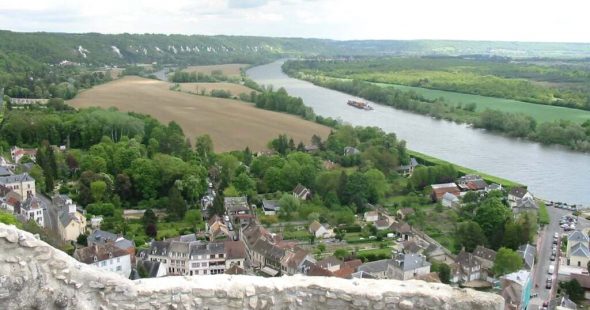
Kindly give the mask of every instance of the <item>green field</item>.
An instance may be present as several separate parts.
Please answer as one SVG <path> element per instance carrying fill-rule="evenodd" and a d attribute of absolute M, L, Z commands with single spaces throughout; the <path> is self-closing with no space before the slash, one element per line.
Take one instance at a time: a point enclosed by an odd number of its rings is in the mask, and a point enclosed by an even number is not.
<path fill-rule="evenodd" d="M 590 111 L 538 104 L 531 103 L 508 99 L 490 97 L 468 94 L 415 87 L 394 84 L 380 83 L 374 83 L 374 84 L 387 87 L 393 87 L 402 91 L 413 91 L 428 99 L 444 98 L 447 102 L 464 105 L 475 102 L 477 106 L 476 111 L 482 111 L 486 109 L 498 110 L 511 113 L 523 113 L 531 116 L 539 122 L 551 121 L 563 119 L 581 123 L 590 119 Z"/>

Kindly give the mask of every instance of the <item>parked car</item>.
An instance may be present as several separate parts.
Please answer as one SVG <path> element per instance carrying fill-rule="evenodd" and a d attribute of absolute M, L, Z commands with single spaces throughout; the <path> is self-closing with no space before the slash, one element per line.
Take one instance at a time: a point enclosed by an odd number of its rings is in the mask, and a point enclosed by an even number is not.
<path fill-rule="evenodd" d="M 548 279 L 547 279 L 546 283 L 546 287 L 547 289 L 551 289 L 552 285 L 552 279 L 550 278 Z"/>
<path fill-rule="evenodd" d="M 550 261 L 555 261 L 556 259 L 556 255 L 552 254 L 550 257 Z"/>

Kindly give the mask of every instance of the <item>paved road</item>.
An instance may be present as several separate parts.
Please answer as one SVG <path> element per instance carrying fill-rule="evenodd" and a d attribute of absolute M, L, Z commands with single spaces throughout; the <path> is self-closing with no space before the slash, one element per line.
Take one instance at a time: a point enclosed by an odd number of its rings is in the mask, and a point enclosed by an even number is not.
<path fill-rule="evenodd" d="M 537 260 L 534 272 L 534 277 L 533 294 L 538 292 L 538 297 L 532 299 L 528 309 L 539 309 L 543 302 L 550 299 L 550 294 L 553 298 L 556 291 L 558 267 L 559 261 L 551 262 L 550 258 L 552 250 L 553 235 L 557 231 L 561 236 L 565 233 L 561 227 L 560 229 L 559 222 L 562 216 L 567 214 L 571 214 L 573 212 L 566 210 L 547 206 L 551 222 L 540 234 L 537 251 Z M 576 228 L 578 230 L 582 230 L 590 227 L 590 221 L 589 221 L 579 216 Z M 549 276 L 553 277 L 553 285 L 551 290 L 546 289 L 546 281 Z M 548 275 L 548 269 L 550 264 L 555 264 L 556 268 L 553 275 Z M 558 252 L 560 247 L 558 246 Z"/>
<path fill-rule="evenodd" d="M 45 227 L 55 233 L 59 232 L 58 231 L 58 212 L 57 207 L 52 204 L 50 199 L 46 196 L 39 192 L 37 192 L 37 196 L 44 204 L 47 208 L 43 210 L 44 216 Z"/>

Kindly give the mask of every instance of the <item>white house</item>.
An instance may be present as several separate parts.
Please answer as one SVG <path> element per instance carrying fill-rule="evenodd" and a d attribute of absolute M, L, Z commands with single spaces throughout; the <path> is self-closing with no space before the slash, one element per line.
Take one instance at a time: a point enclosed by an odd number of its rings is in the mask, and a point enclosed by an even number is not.
<path fill-rule="evenodd" d="M 521 200 L 528 198 L 528 199 L 532 199 L 534 198 L 532 194 L 525 188 L 521 187 L 518 187 L 511 189 L 508 194 L 508 200 L 510 207 L 517 207 Z"/>
<path fill-rule="evenodd" d="M 427 261 L 425 256 L 420 254 L 409 254 L 399 253 L 395 255 L 394 254 L 393 263 L 389 264 L 387 272 L 387 278 L 391 279 L 402 280 L 408 280 L 413 279 L 421 275 L 424 275 L 430 273 L 431 264 Z"/>
<path fill-rule="evenodd" d="M 278 201 L 274 200 L 263 200 L 262 203 L 262 208 L 265 215 L 276 215 L 277 211 L 280 210 L 280 205 L 279 207 Z"/>
<path fill-rule="evenodd" d="M 39 198 L 33 196 L 29 196 L 25 201 L 23 201 L 20 207 L 20 214 L 27 220 L 32 220 L 36 222 L 41 228 L 45 226 L 43 210 L 47 207 Z"/>
<path fill-rule="evenodd" d="M 365 222 L 373 223 L 379 220 L 379 215 L 378 211 L 368 211 L 364 213 L 364 218 Z"/>
<path fill-rule="evenodd" d="M 32 159 L 34 162 L 36 158 L 36 149 L 23 149 L 15 146 L 11 148 L 11 156 L 14 163 L 17 164 L 25 155 Z"/>
<path fill-rule="evenodd" d="M 589 237 L 584 233 L 580 231 L 574 231 L 568 236 L 567 249 L 567 264 L 570 266 L 575 266 L 585 268 L 590 260 Z"/>
<path fill-rule="evenodd" d="M 300 184 L 299 184 L 294 188 L 293 193 L 294 197 L 295 197 L 302 200 L 306 200 L 310 198 L 311 196 L 311 191 L 307 188 L 304 186 Z"/>
<path fill-rule="evenodd" d="M 448 192 L 444 194 L 442 198 L 441 203 L 444 207 L 449 207 L 447 208 L 455 207 L 459 205 L 459 198 L 456 196 Z"/>
<path fill-rule="evenodd" d="M 126 278 L 129 278 L 131 271 L 131 255 L 126 251 L 117 247 L 112 243 L 108 243 L 104 244 L 90 246 L 83 248 L 76 249 L 73 256 L 79 261 L 89 265 L 93 265 L 103 270 L 107 271 L 114 272 Z"/>
<path fill-rule="evenodd" d="M 0 185 L 4 186 L 12 190 L 20 195 L 24 199 L 30 196 L 36 196 L 35 180 L 27 173 L 23 173 L 21 174 L 5 176 L 0 177 Z"/>
<path fill-rule="evenodd" d="M 313 235 L 317 238 L 322 238 L 324 239 L 333 237 L 334 235 L 333 229 L 329 229 L 324 225 L 321 224 L 317 221 L 315 221 L 310 224 L 309 229 L 310 233 L 315 234 Z"/>

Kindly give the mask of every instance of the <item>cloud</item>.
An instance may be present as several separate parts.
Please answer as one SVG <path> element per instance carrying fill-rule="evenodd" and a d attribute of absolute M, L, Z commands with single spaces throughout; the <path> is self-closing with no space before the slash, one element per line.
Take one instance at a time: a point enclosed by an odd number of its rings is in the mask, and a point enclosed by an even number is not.
<path fill-rule="evenodd" d="M 49 0 L 1 1 L 0 12 L 1 28 L 16 31 L 42 31 L 63 32 L 146 33 L 214 34 L 347 39 L 448 39 L 583 42 L 590 42 L 590 23 L 586 15 L 590 8 L 590 0 L 566 0 L 559 4 L 546 0 L 497 0 L 488 3 L 483 10 L 471 0 L 419 0 L 411 1 L 365 0 L 361 2 L 357 0 L 166 0 L 103 0 L 99 1 Z M 576 10 L 571 10 L 569 3 L 576 2 Z"/>
<path fill-rule="evenodd" d="M 266 0 L 228 0 L 228 7 L 231 8 L 246 9 L 260 7 L 265 5 L 270 1 Z"/>

